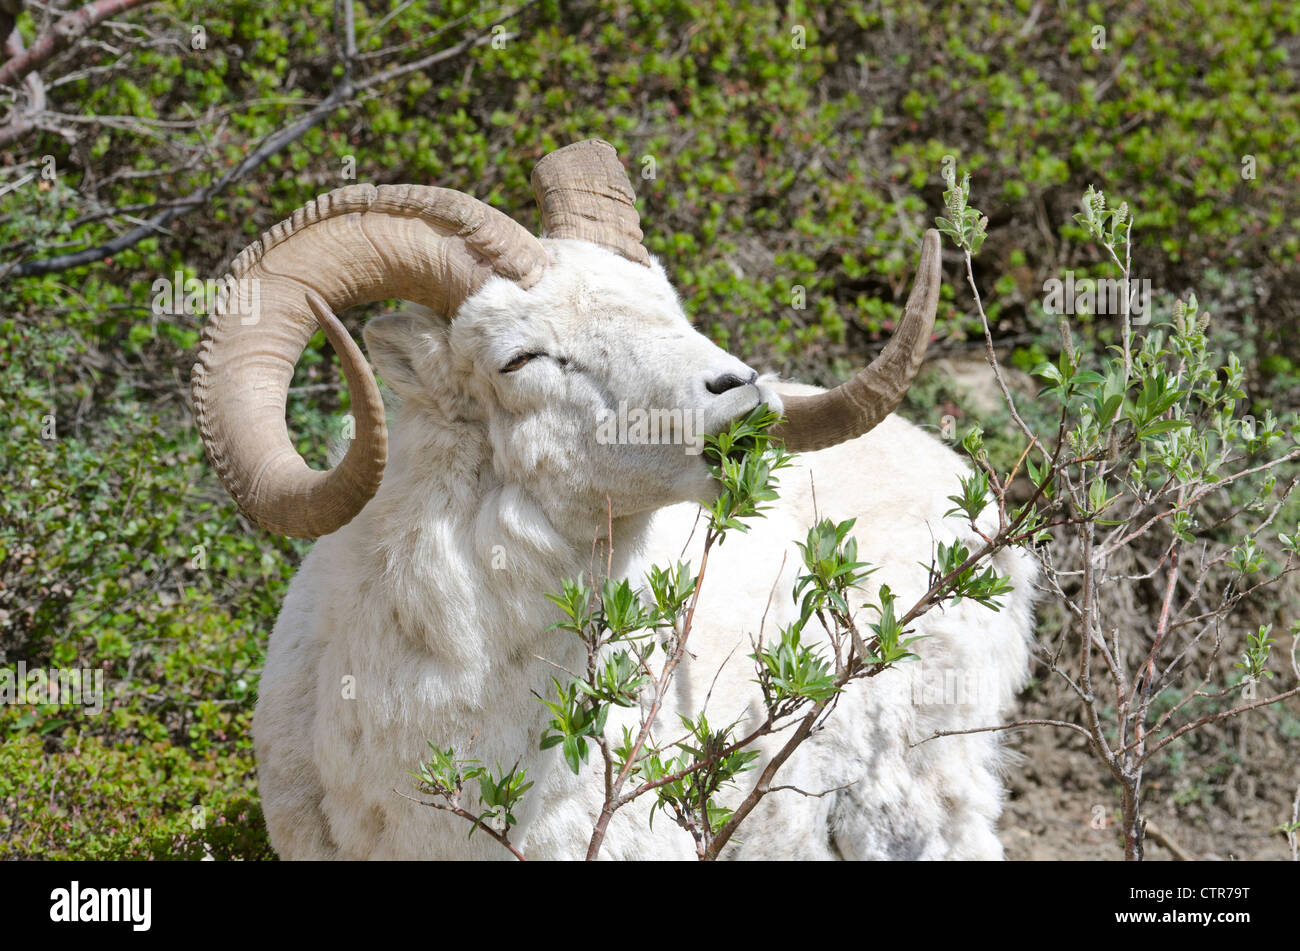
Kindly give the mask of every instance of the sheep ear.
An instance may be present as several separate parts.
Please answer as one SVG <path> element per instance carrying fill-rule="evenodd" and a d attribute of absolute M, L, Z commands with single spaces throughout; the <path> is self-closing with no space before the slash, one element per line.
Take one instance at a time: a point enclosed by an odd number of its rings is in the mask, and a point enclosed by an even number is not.
<path fill-rule="evenodd" d="M 377 316 L 364 325 L 363 336 L 370 360 L 382 380 L 398 395 L 404 397 L 425 388 L 418 368 L 427 358 L 431 349 L 431 334 L 433 330 L 427 318 L 420 314 L 399 313 Z"/>

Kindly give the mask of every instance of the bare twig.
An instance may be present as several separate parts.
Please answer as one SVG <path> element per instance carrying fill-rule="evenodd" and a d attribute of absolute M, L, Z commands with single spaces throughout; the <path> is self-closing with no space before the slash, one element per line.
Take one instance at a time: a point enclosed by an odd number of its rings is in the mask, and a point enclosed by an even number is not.
<path fill-rule="evenodd" d="M 494 829 L 468 811 L 460 807 L 445 803 L 427 801 L 408 796 L 395 789 L 394 792 L 406 799 L 424 806 L 450 813 L 473 823 L 513 854 L 520 861 L 527 861 L 526 856 L 510 842 L 506 835 Z"/>
<path fill-rule="evenodd" d="M 1290 827 L 1287 832 L 1287 837 L 1290 847 L 1293 861 L 1300 862 L 1300 787 L 1298 787 L 1294 801 Z"/>
<path fill-rule="evenodd" d="M 980 317 L 985 336 L 987 358 L 1010 414 L 1018 426 L 1032 442 L 1036 442 L 1035 435 L 1018 413 L 1013 398 L 1002 374 L 997 358 L 992 338 L 990 325 L 974 280 L 972 259 L 969 251 L 964 251 L 967 279 L 974 295 L 978 313 Z"/>
<path fill-rule="evenodd" d="M 1300 695 L 1300 685 L 1273 697 L 1261 699 L 1229 710 L 1207 715 L 1183 725 L 1151 747 L 1148 752 L 1148 756 L 1155 753 L 1188 732 L 1199 728 L 1209 723 L 1236 716 L 1253 709 L 1274 704 L 1294 696 Z"/>
<path fill-rule="evenodd" d="M 945 731 L 939 731 L 924 739 L 912 744 L 911 747 L 919 746 L 936 738 L 947 736 L 972 734 L 977 733 L 1006 731 L 1031 726 L 1048 726 L 1072 730 L 1081 734 L 1092 741 L 1092 734 L 1081 725 L 1065 721 L 1049 719 L 1023 719 L 1004 724 L 963 730 Z"/>
<path fill-rule="evenodd" d="M 73 13 L 67 14 L 54 24 L 53 28 L 37 39 L 26 51 L 0 64 L 0 85 L 14 85 L 21 79 L 70 46 L 101 22 L 135 7 L 149 3 L 153 0 L 97 0 Z"/>
<path fill-rule="evenodd" d="M 85 265 L 119 253 L 156 234 L 173 220 L 209 202 L 229 186 L 296 141 L 326 118 L 336 108 L 348 104 L 360 94 L 490 42 L 492 28 L 512 18 L 538 1 L 527 0 L 519 6 L 497 18 L 484 34 L 468 37 L 452 47 L 355 82 L 346 74 L 332 93 L 300 118 L 263 139 L 258 147 L 214 182 L 189 194 L 136 228 L 103 243 L 71 253 L 23 261 L 12 267 L 8 275 L 14 277 L 32 276 L 60 271 Z M 123 4 L 129 0 L 113 0 Z M 355 49 L 354 39 L 349 48 Z"/>
<path fill-rule="evenodd" d="M 1196 857 L 1184 849 L 1174 840 L 1152 821 L 1147 820 L 1145 826 L 1145 835 L 1157 844 L 1162 846 L 1172 854 L 1177 861 L 1196 861 Z"/>

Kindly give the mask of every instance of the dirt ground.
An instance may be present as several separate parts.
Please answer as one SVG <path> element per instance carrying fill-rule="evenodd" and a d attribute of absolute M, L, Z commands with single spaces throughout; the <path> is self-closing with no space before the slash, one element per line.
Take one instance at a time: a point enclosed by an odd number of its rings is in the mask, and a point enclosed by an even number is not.
<path fill-rule="evenodd" d="M 1182 755 L 1180 769 L 1161 764 L 1150 771 L 1143 802 L 1148 820 L 1159 830 L 1156 839 L 1147 836 L 1145 860 L 1168 861 L 1179 857 L 1158 840 L 1163 836 L 1188 858 L 1210 860 L 1290 860 L 1291 852 L 1285 836 L 1275 829 L 1289 818 L 1300 777 L 1300 742 L 1288 735 L 1288 712 L 1256 713 L 1242 725 L 1225 726 L 1196 738 Z M 1007 778 L 1009 798 L 1001 821 L 1001 838 L 1009 860 L 1123 860 L 1123 846 L 1119 823 L 1119 789 L 1087 748 L 1083 737 L 1063 730 L 1035 727 L 1014 732 L 1007 745 L 1018 753 Z M 1022 716 L 1042 714 L 1027 705 Z"/>

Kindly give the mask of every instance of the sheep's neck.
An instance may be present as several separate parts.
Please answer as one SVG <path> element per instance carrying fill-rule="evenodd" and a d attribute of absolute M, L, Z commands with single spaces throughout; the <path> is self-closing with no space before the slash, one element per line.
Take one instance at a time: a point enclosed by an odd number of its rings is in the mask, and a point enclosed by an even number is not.
<path fill-rule="evenodd" d="M 589 586 L 608 575 L 639 580 L 638 566 L 649 514 L 611 520 L 604 513 L 566 512 L 563 531 L 527 486 L 493 479 L 487 445 L 458 433 L 451 454 L 437 445 L 397 444 L 380 493 L 366 510 L 383 568 L 377 582 L 387 589 L 403 632 L 456 666 L 468 665 L 487 675 L 509 657 L 514 664 L 572 636 L 549 629 L 561 616 L 545 595 L 560 590 L 565 580 L 583 578 Z M 428 459 L 442 457 L 448 464 L 430 467 Z M 450 442 L 445 436 L 436 441 L 444 447 Z"/>

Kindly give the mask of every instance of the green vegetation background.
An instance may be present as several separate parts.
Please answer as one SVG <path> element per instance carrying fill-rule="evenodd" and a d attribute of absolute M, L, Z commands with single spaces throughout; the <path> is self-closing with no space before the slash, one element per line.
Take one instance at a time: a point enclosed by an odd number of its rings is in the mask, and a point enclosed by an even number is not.
<path fill-rule="evenodd" d="M 537 229 L 527 176 L 542 153 L 592 135 L 614 142 L 634 176 L 648 248 L 662 259 L 699 327 L 755 365 L 829 384 L 869 357 L 888 336 L 909 284 L 919 234 L 941 210 L 943 156 L 973 171 L 974 200 L 992 219 L 978 270 L 996 332 L 1022 366 L 1050 356 L 1053 326 L 1041 314 L 1042 281 L 1070 265 L 1080 276 L 1113 274 L 1070 219 L 1089 182 L 1137 208 L 1135 272 L 1171 294 L 1195 289 L 1252 382 L 1255 411 L 1295 409 L 1300 272 L 1300 5 L 1161 0 L 1124 6 L 993 2 L 799 2 L 652 0 L 601 3 L 540 0 L 508 24 L 509 40 L 464 52 L 347 107 L 166 234 L 87 268 L 0 285 L 0 664 L 105 668 L 112 706 L 98 718 L 64 707 L 0 707 L 0 857 L 267 857 L 248 730 L 267 636 L 305 545 L 249 529 L 206 465 L 185 401 L 202 316 L 154 313 L 152 283 L 163 276 L 219 277 L 232 255 L 303 202 L 342 184 L 346 158 L 355 157 L 357 181 L 430 183 L 466 190 Z M 125 68 L 51 89 L 54 107 L 65 113 L 159 119 L 206 113 L 219 172 L 337 82 L 332 0 L 303 2 L 162 3 L 131 16 L 181 40 L 136 54 Z M 0 197 L 0 261 L 46 255 L 113 235 L 103 220 L 86 221 L 89 195 L 108 208 L 178 197 L 214 178 L 212 165 L 176 171 L 166 134 L 108 124 L 73 146 L 51 134 L 0 157 L 4 163 L 53 154 L 61 174 L 48 191 L 31 184 Z M 410 42 L 412 55 L 452 46 L 500 15 L 495 3 L 413 4 L 381 23 L 396 4 L 370 2 L 357 12 L 362 54 Z M 300 365 L 290 411 L 303 453 L 320 464 L 347 398 L 328 347 L 318 340 Z M 981 338 L 963 275 L 948 264 L 934 353 L 964 354 Z M 926 426 L 964 407 L 945 379 L 933 377 L 915 388 L 904 413 Z M 1079 318 L 1075 333 L 1094 346 L 1112 339 L 1113 322 Z M 187 49 L 193 24 L 205 27 L 207 49 Z M 74 66 L 99 65 L 109 54 L 92 47 Z M 1093 49 L 1094 26 L 1105 25 L 1106 49 Z M 805 288 L 807 308 L 790 306 L 795 285 Z M 1256 178 L 1243 178 L 1243 157 L 1254 156 Z M 42 438 L 52 414 L 57 438 Z"/>

